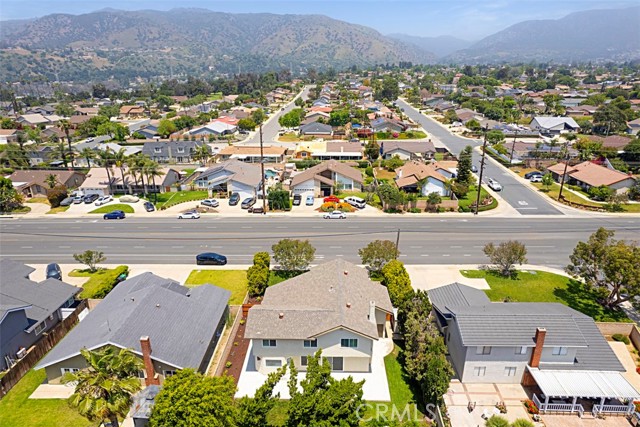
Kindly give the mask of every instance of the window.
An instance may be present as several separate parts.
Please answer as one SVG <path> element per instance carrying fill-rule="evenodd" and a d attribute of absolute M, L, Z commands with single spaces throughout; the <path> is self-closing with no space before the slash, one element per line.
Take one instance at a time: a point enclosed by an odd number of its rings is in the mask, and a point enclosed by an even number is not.
<path fill-rule="evenodd" d="M 524 346 L 518 346 L 520 347 L 516 347 L 516 349 L 515 354 L 522 355 L 527 354 L 528 348 Z"/>
<path fill-rule="evenodd" d="M 172 376 L 176 374 L 176 371 L 174 370 L 164 370 L 163 373 L 165 378 Z"/>
<path fill-rule="evenodd" d="M 141 379 L 145 379 L 146 377 L 146 371 L 144 370 L 138 370 L 137 375 L 137 377 Z"/>
<path fill-rule="evenodd" d="M 474 367 L 474 376 L 482 377 L 485 376 L 486 372 L 486 367 Z"/>
<path fill-rule="evenodd" d="M 341 339 L 341 347 L 348 348 L 356 348 L 358 345 L 358 340 L 356 339 Z"/>
<path fill-rule="evenodd" d="M 552 355 L 557 356 L 562 356 L 567 355 L 568 351 L 568 348 L 566 347 L 553 347 L 552 351 Z"/>
<path fill-rule="evenodd" d="M 262 340 L 262 347 L 276 347 L 276 340 Z"/>
<path fill-rule="evenodd" d="M 476 350 L 476 354 L 483 355 L 489 355 L 491 352 L 491 346 L 478 346 Z"/>
<path fill-rule="evenodd" d="M 282 365 L 282 360 L 278 359 L 265 359 L 265 363 L 267 367 L 281 367 Z"/>
<path fill-rule="evenodd" d="M 504 372 L 505 376 L 515 376 L 517 368 L 515 367 L 505 367 L 505 371 Z"/>
<path fill-rule="evenodd" d="M 185 149 L 184 151 L 184 147 L 177 147 L 177 152 L 180 153 L 184 153 Z"/>
<path fill-rule="evenodd" d="M 306 356 L 301 356 L 301 366 L 308 366 L 308 357 Z"/>
<path fill-rule="evenodd" d="M 44 321 L 36 325 L 35 329 L 34 331 L 36 335 L 38 335 L 43 332 L 46 328 L 46 320 L 44 320 Z"/>
<path fill-rule="evenodd" d="M 79 371 L 79 369 L 77 368 L 61 368 L 61 372 L 63 376 L 64 374 L 68 373 L 74 373 Z"/>
<path fill-rule="evenodd" d="M 317 348 L 317 339 L 312 339 L 314 340 L 304 340 L 304 347 L 307 348 Z"/>
<path fill-rule="evenodd" d="M 157 154 L 161 153 L 162 150 L 161 147 L 158 147 L 154 148 L 154 153 L 159 153 Z"/>

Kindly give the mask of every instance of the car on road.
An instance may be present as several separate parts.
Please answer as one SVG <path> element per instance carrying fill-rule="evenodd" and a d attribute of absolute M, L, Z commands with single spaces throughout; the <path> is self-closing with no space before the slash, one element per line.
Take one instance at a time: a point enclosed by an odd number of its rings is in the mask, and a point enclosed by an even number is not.
<path fill-rule="evenodd" d="M 69 206 L 74 203 L 74 197 L 67 197 L 60 202 L 60 206 Z"/>
<path fill-rule="evenodd" d="M 243 200 L 241 204 L 241 209 L 247 209 L 251 207 L 256 203 L 256 199 L 252 197 L 251 197 Z"/>
<path fill-rule="evenodd" d="M 103 219 L 107 220 L 114 219 L 123 219 L 126 217 L 125 213 L 121 210 L 115 210 L 110 212 L 103 215 Z"/>
<path fill-rule="evenodd" d="M 293 197 L 293 206 L 298 206 L 301 204 L 302 196 L 299 194 L 295 194 Z"/>
<path fill-rule="evenodd" d="M 51 263 L 47 265 L 46 270 L 46 279 L 50 279 L 51 278 L 59 280 L 62 280 L 62 274 L 60 266 L 56 263 Z"/>
<path fill-rule="evenodd" d="M 240 199 L 240 197 L 239 193 L 235 192 L 233 192 L 230 197 L 229 200 L 229 206 L 235 206 L 239 203 Z"/>
<path fill-rule="evenodd" d="M 86 204 L 90 204 L 96 201 L 100 196 L 97 194 L 91 194 L 84 196 L 83 201 Z"/>
<path fill-rule="evenodd" d="M 488 186 L 493 190 L 499 192 L 497 191 L 502 191 L 502 187 L 500 183 L 497 181 L 491 178 L 489 178 L 488 181 Z"/>
<path fill-rule="evenodd" d="M 532 175 L 530 178 L 530 182 L 534 183 L 538 182 L 542 182 L 543 178 L 543 176 L 541 175 Z"/>
<path fill-rule="evenodd" d="M 333 195 L 332 195 L 324 198 L 323 201 L 325 203 L 340 203 L 341 200 L 337 197 Z"/>
<path fill-rule="evenodd" d="M 107 196 L 102 196 L 96 199 L 95 204 L 96 206 L 100 206 L 108 203 L 113 201 L 113 197 L 110 195 L 105 195 Z"/>
<path fill-rule="evenodd" d="M 344 199 L 344 201 L 350 204 L 350 205 L 359 209 L 363 209 L 366 205 L 366 201 L 363 199 L 359 197 L 353 196 L 349 196 Z"/>
<path fill-rule="evenodd" d="M 202 253 L 196 256 L 196 265 L 227 265 L 227 258 L 224 256 L 216 253 L 210 252 Z"/>
<path fill-rule="evenodd" d="M 126 195 L 119 198 L 120 203 L 121 202 L 128 203 L 136 203 L 140 200 L 138 196 L 132 195 Z"/>
<path fill-rule="evenodd" d="M 305 203 L 308 206 L 313 206 L 314 202 L 314 196 L 312 195 L 307 195 Z"/>
<path fill-rule="evenodd" d="M 473 173 L 477 173 L 478 171 L 478 169 L 476 165 L 472 165 L 471 168 L 471 172 Z"/>
<path fill-rule="evenodd" d="M 200 214 L 196 211 L 189 211 L 181 213 L 177 216 L 177 219 L 198 219 L 200 218 Z"/>
<path fill-rule="evenodd" d="M 543 175 L 542 172 L 538 171 L 533 171 L 526 173 L 524 176 L 525 179 L 530 179 L 534 176 L 538 175 L 541 176 Z"/>
<path fill-rule="evenodd" d="M 144 203 L 144 207 L 147 212 L 151 212 L 155 211 L 155 207 L 154 204 L 148 201 Z"/>
<path fill-rule="evenodd" d="M 201 205 L 203 205 L 209 207 L 215 208 L 219 206 L 219 204 L 218 200 L 214 199 L 206 199 L 201 201 Z"/>
<path fill-rule="evenodd" d="M 346 219 L 346 213 L 340 211 L 334 210 L 334 211 L 323 214 L 323 218 L 326 219 Z"/>

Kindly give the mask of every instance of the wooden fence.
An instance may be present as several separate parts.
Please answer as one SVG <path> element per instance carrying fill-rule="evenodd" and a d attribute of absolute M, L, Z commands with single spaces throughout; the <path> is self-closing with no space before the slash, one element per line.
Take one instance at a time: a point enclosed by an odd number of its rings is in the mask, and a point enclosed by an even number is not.
<path fill-rule="evenodd" d="M 0 398 L 4 397 L 19 380 L 50 350 L 73 328 L 78 321 L 78 317 L 81 311 L 88 307 L 86 300 L 82 300 L 73 312 L 67 318 L 63 320 L 50 330 L 38 341 L 31 347 L 26 356 L 18 360 L 16 364 L 0 379 Z"/>

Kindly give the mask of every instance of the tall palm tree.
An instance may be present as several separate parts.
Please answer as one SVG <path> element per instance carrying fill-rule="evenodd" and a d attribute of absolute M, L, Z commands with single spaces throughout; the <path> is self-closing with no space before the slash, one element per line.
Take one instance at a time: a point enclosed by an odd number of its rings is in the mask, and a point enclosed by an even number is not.
<path fill-rule="evenodd" d="M 63 142 L 59 142 L 54 146 L 53 153 L 57 156 L 58 156 L 62 159 L 65 168 L 68 167 L 67 154 L 67 148 Z"/>
<path fill-rule="evenodd" d="M 86 147 L 80 152 L 80 156 L 84 158 L 87 162 L 87 167 L 91 167 L 91 160 L 96 158 L 96 152 L 92 149 L 88 147 Z"/>
<path fill-rule="evenodd" d="M 56 175 L 52 173 L 46 176 L 45 181 L 49 187 L 51 189 L 52 189 L 57 185 L 58 181 L 58 179 Z"/>
<path fill-rule="evenodd" d="M 209 146 L 205 144 L 204 144 L 197 146 L 194 150 L 192 157 L 195 160 L 200 162 L 201 166 L 205 166 L 208 162 L 209 159 L 211 155 L 209 150 Z"/>
<path fill-rule="evenodd" d="M 143 191 L 146 195 L 146 187 L 144 179 L 145 175 L 144 174 L 144 170 L 145 164 L 151 159 L 147 156 L 143 155 L 135 156 L 135 160 L 132 166 L 134 173 L 137 173 L 140 178 L 142 187 L 143 187 Z M 136 183 L 137 185 L 137 180 Z"/>
<path fill-rule="evenodd" d="M 113 194 L 113 190 L 111 176 L 112 153 L 110 149 L 108 148 L 104 150 L 99 150 L 97 153 L 97 157 L 99 160 L 100 165 L 104 167 L 107 173 L 108 182 L 110 194 Z"/>
<path fill-rule="evenodd" d="M 62 383 L 75 383 L 75 389 L 68 401 L 81 415 L 92 421 L 103 421 L 107 418 L 114 427 L 119 427 L 118 416 L 125 417 L 130 408 L 132 397 L 141 387 L 140 381 L 137 377 L 137 373 L 143 369 L 143 363 L 136 355 L 129 350 L 109 346 L 95 352 L 82 348 L 81 353 L 86 360 L 88 368 L 72 373 L 66 373 L 62 379 Z"/>
<path fill-rule="evenodd" d="M 163 176 L 165 173 L 161 170 L 160 165 L 156 162 L 152 160 L 148 160 L 144 167 L 144 173 L 147 178 L 147 184 L 151 178 L 153 186 L 155 200 L 157 203 L 157 195 L 158 191 L 156 191 L 156 187 L 155 178 Z"/>
<path fill-rule="evenodd" d="M 125 178 L 124 169 L 126 165 L 127 157 L 125 147 L 121 147 L 118 151 L 113 153 L 113 158 L 115 166 L 120 169 L 123 189 L 125 194 L 130 193 L 125 186 Z"/>
<path fill-rule="evenodd" d="M 70 132 L 71 124 L 69 120 L 64 119 L 59 121 L 59 124 L 61 128 L 64 132 L 65 133 L 68 145 L 69 152 L 71 157 L 71 161 L 72 167 L 75 167 L 74 160 L 73 151 L 72 147 L 71 142 Z"/>

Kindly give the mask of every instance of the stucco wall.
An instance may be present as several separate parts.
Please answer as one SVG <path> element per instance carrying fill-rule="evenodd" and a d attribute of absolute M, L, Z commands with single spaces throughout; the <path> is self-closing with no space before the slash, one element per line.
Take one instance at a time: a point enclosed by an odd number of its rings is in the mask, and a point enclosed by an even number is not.
<path fill-rule="evenodd" d="M 35 332 L 30 334 L 23 331 L 28 327 L 28 320 L 24 310 L 17 311 L 8 313 L 0 325 L 0 346 L 1 350 L 0 361 L 0 370 L 6 369 L 7 367 L 4 357 L 6 354 L 15 359 L 17 351 L 22 347 L 29 348 L 40 336 L 36 337 Z"/>
<path fill-rule="evenodd" d="M 443 196 L 449 195 L 444 183 L 433 178 L 429 177 L 426 182 L 422 189 L 422 195 L 426 196 L 427 195 L 433 192 L 435 192 Z"/>

